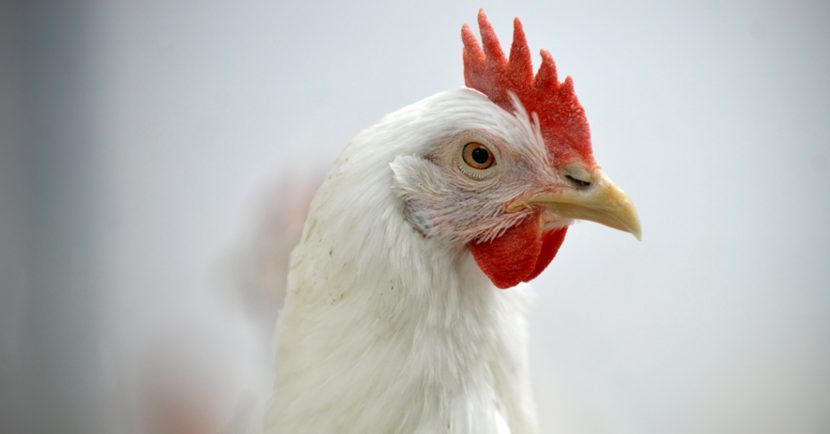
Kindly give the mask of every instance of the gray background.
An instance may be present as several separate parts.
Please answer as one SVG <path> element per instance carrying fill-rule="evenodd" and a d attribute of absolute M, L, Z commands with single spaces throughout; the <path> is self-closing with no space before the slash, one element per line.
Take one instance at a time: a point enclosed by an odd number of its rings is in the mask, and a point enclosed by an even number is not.
<path fill-rule="evenodd" d="M 0 10 L 0 432 L 113 433 L 102 414 L 108 400 L 102 343 L 110 330 L 165 309 L 170 317 L 197 304 L 212 284 L 213 268 L 251 225 L 261 201 L 279 201 L 266 186 L 329 166 L 349 138 L 387 113 L 431 95 L 463 84 L 460 29 L 483 6 L 506 47 L 513 17 L 521 17 L 533 52 L 550 49 L 562 76 L 571 75 L 591 124 L 595 155 L 607 173 L 630 194 L 642 217 L 644 242 L 596 224 L 574 226 L 556 260 L 534 284 L 539 294 L 531 325 L 531 358 L 543 433 L 830 433 L 830 259 L 830 6 L 825 2 L 712 2 L 512 2 L 323 3 L 275 2 L 3 2 Z"/>

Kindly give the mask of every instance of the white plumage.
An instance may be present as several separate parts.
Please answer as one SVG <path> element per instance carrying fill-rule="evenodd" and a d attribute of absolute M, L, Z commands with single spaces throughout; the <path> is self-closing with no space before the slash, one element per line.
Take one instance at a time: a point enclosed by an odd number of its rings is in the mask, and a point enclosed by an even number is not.
<path fill-rule="evenodd" d="M 488 134 L 525 147 L 544 146 L 533 137 L 528 120 L 508 113 L 474 90 L 464 88 L 445 92 L 391 114 L 357 136 L 342 152 L 312 203 L 301 242 L 292 255 L 286 305 L 280 316 L 277 333 L 275 396 L 265 419 L 269 433 L 355 433 L 378 432 L 421 433 L 496 433 L 496 415 L 499 411 L 513 433 L 535 433 L 536 416 L 528 379 L 526 323 L 528 296 L 524 287 L 506 291 L 497 289 L 478 267 L 460 237 L 425 237 L 404 219 L 404 196 L 413 184 L 402 184 L 429 173 L 418 170 L 434 164 L 424 158 L 449 141 L 465 140 L 464 134 Z"/>

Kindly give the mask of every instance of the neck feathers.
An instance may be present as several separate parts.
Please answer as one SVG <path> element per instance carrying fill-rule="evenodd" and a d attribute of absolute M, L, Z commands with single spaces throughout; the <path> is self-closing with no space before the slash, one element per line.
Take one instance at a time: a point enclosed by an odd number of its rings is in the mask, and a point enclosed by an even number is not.
<path fill-rule="evenodd" d="M 392 190 L 392 171 L 389 164 L 400 151 L 385 149 L 369 141 L 389 139 L 381 135 L 364 132 L 346 147 L 312 203 L 301 242 L 292 254 L 286 303 L 278 323 L 275 362 L 275 393 L 266 417 L 266 433 L 420 432 L 495 433 L 495 414 L 502 414 L 514 432 L 531 432 L 536 419 L 527 381 L 525 319 L 527 297 L 521 290 L 502 291 L 495 288 L 475 264 L 468 249 L 453 249 L 420 235 L 404 218 L 403 206 Z"/>

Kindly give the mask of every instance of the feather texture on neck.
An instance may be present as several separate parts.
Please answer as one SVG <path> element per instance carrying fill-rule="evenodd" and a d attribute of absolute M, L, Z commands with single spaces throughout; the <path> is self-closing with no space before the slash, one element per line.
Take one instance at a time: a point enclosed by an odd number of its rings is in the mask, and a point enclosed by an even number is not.
<path fill-rule="evenodd" d="M 500 413 L 514 434 L 535 432 L 535 410 L 528 381 L 526 319 L 528 296 L 522 286 L 506 291 L 497 289 L 476 265 L 468 249 L 438 237 L 425 237 L 404 218 L 404 203 L 395 187 L 394 163 L 399 156 L 423 156 L 425 144 L 442 138 L 442 128 L 450 128 L 451 101 L 481 101 L 482 110 L 501 110 L 476 91 L 459 89 L 439 94 L 389 115 L 357 136 L 343 151 L 311 205 L 301 242 L 292 254 L 286 303 L 278 323 L 275 365 L 275 391 L 266 416 L 266 433 L 496 433 L 495 414 Z"/>

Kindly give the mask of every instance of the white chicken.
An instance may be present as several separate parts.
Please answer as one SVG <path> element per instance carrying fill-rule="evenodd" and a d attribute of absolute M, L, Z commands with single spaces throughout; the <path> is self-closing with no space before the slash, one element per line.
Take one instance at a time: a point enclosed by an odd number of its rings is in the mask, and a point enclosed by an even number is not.
<path fill-rule="evenodd" d="M 277 326 L 274 393 L 265 416 L 266 433 L 463 433 L 536 433 L 536 417 L 528 371 L 526 316 L 530 299 L 524 288 L 516 286 L 537 277 L 554 257 L 573 219 L 591 220 L 640 236 L 639 218 L 629 198 L 603 174 L 593 157 L 586 117 L 574 94 L 570 77 L 560 84 L 549 52 L 542 50 L 543 64 L 534 78 L 529 50 L 518 18 L 509 60 L 505 57 L 482 10 L 479 14 L 483 51 L 468 26 L 462 27 L 466 87 L 440 93 L 384 117 L 352 140 L 343 151 L 311 204 L 300 244 L 292 253 L 286 301 Z"/>

